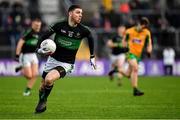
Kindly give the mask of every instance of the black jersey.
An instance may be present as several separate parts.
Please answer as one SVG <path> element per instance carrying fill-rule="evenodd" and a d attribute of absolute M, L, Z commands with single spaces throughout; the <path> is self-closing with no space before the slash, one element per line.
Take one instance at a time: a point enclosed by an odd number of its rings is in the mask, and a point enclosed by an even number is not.
<path fill-rule="evenodd" d="M 50 56 L 52 57 L 59 61 L 69 63 L 74 64 L 76 55 L 77 52 L 81 42 L 84 39 L 82 38 L 87 38 L 88 40 L 90 50 L 90 54 L 93 55 L 94 50 L 93 39 L 92 35 L 88 27 L 85 26 L 81 24 L 79 24 L 75 27 L 73 27 L 69 26 L 67 19 L 62 21 L 58 22 L 50 26 L 49 31 L 49 33 L 46 33 L 42 39 L 46 39 L 46 37 L 48 37 L 54 33 L 55 33 L 54 40 L 56 44 L 56 49 L 55 53 Z"/>
<path fill-rule="evenodd" d="M 118 35 L 117 35 L 112 38 L 112 42 L 115 44 L 118 44 L 118 47 L 113 47 L 112 49 L 112 53 L 113 55 L 117 55 L 121 53 L 124 53 L 124 49 L 122 47 L 122 41 L 123 37 Z"/>
<path fill-rule="evenodd" d="M 39 37 L 39 34 L 32 29 L 27 29 L 29 30 L 25 31 L 22 37 L 22 38 L 25 42 L 23 45 L 21 52 L 24 53 L 31 53 L 35 52 Z"/>

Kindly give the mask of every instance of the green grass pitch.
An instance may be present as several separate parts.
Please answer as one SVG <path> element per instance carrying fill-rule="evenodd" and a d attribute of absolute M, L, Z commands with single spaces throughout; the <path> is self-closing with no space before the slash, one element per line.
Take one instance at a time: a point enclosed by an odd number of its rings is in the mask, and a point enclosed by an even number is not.
<path fill-rule="evenodd" d="M 180 77 L 139 77 L 139 88 L 145 92 L 145 95 L 140 97 L 134 97 L 132 94 L 132 89 L 130 85 L 130 81 L 127 79 L 123 79 L 123 84 L 120 88 L 116 83 L 116 80 L 110 82 L 106 76 L 102 77 L 91 77 L 85 76 L 83 77 L 67 77 L 61 80 L 56 81 L 55 85 L 48 99 L 47 108 L 47 112 L 40 114 L 34 114 L 34 109 L 37 103 L 38 99 L 38 90 L 40 82 L 40 76 L 37 82 L 32 91 L 32 95 L 27 97 L 22 96 L 23 91 L 25 87 L 26 82 L 25 78 L 21 77 L 0 77 L 0 119 L 64 119 L 126 119 L 130 119 L 134 118 L 139 119 L 180 119 Z"/>

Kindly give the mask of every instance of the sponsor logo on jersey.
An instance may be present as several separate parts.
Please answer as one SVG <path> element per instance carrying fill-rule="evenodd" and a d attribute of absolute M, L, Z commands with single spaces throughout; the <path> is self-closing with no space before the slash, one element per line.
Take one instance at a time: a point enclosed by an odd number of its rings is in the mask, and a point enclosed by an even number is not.
<path fill-rule="evenodd" d="M 136 39 L 136 38 L 132 40 L 133 43 L 140 44 L 141 42 L 141 40 L 140 39 Z"/>
<path fill-rule="evenodd" d="M 31 35 L 33 36 L 33 37 L 38 39 L 40 37 L 36 34 Z"/>
<path fill-rule="evenodd" d="M 73 37 L 74 32 L 72 31 L 68 31 L 68 35 L 69 37 Z"/>
<path fill-rule="evenodd" d="M 62 33 L 66 33 L 66 31 L 62 29 L 61 30 Z"/>
<path fill-rule="evenodd" d="M 76 33 L 75 37 L 78 38 L 82 37 L 81 36 L 79 32 L 77 33 Z"/>
<path fill-rule="evenodd" d="M 58 41 L 61 45 L 66 46 L 71 46 L 72 44 L 72 42 L 60 39 L 62 40 Z"/>

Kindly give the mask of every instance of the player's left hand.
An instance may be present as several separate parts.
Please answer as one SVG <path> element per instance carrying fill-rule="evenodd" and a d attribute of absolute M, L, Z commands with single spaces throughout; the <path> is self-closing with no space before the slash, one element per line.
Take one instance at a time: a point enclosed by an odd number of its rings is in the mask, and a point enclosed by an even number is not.
<path fill-rule="evenodd" d="M 16 55 L 15 57 L 15 61 L 19 62 L 19 55 Z"/>
<path fill-rule="evenodd" d="M 147 52 L 147 57 L 150 58 L 151 58 L 151 53 Z"/>
<path fill-rule="evenodd" d="M 94 55 L 91 55 L 90 59 L 90 63 L 93 69 L 96 70 L 96 66 L 95 57 Z"/>
<path fill-rule="evenodd" d="M 129 48 L 127 47 L 125 47 L 124 50 L 125 54 L 127 52 L 129 52 Z"/>

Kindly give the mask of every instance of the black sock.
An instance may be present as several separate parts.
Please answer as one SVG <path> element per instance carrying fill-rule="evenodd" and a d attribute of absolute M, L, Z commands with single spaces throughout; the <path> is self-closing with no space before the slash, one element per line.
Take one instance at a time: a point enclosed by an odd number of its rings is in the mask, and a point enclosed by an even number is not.
<path fill-rule="evenodd" d="M 39 91 L 39 95 L 40 101 L 47 101 L 47 99 L 53 87 L 53 85 L 51 86 L 45 86 L 45 88 L 44 89 Z"/>
<path fill-rule="evenodd" d="M 31 90 L 31 88 L 27 87 L 26 86 L 25 92 L 27 92 Z"/>
<path fill-rule="evenodd" d="M 115 73 L 119 71 L 118 70 L 116 66 L 114 69 L 109 72 L 110 76 L 111 75 Z"/>
<path fill-rule="evenodd" d="M 133 88 L 134 92 L 137 92 L 139 90 L 135 87 Z"/>
<path fill-rule="evenodd" d="M 44 90 L 44 89 L 40 89 L 42 90 L 39 90 L 39 99 L 40 101 L 42 94 L 43 96 Z"/>

